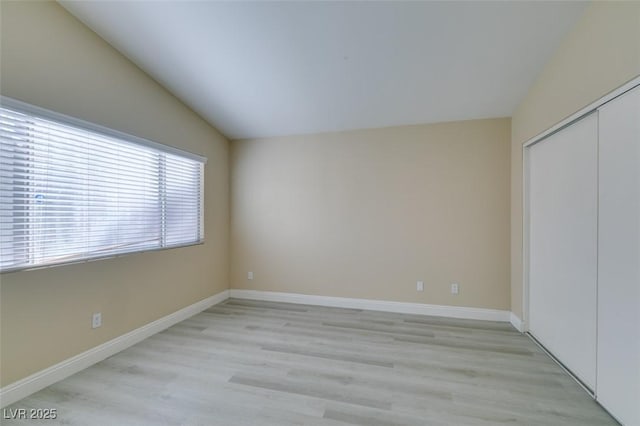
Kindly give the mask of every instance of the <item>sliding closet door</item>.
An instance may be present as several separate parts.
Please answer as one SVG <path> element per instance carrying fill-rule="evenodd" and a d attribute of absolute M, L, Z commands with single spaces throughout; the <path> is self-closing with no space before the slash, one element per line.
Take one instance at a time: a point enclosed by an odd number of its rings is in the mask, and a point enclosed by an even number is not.
<path fill-rule="evenodd" d="M 598 351 L 597 400 L 625 425 L 640 425 L 640 87 L 600 107 L 599 114 L 600 153 L 599 220 L 598 312 Z"/>
<path fill-rule="evenodd" d="M 529 218 L 529 332 L 552 353 L 588 387 L 595 390 L 596 374 L 597 215 L 597 168 L 598 130 L 597 113 L 593 113 L 544 140 L 528 148 L 529 186 L 528 196 Z"/>

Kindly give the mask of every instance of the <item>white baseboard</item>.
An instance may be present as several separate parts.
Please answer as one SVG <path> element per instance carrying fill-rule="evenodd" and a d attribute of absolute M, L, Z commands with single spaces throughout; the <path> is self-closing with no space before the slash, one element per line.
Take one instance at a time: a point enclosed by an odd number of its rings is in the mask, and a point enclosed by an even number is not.
<path fill-rule="evenodd" d="M 522 320 L 516 315 L 512 312 L 510 314 L 510 322 L 520 333 L 524 332 L 524 324 Z"/>
<path fill-rule="evenodd" d="M 0 393 L 0 407 L 5 407 L 25 397 L 111 356 L 145 339 L 214 305 L 224 301 L 229 297 L 229 290 L 225 290 L 215 295 L 207 298 L 129 332 L 38 372 L 18 381 L 1 388 Z"/>
<path fill-rule="evenodd" d="M 231 298 L 246 299 L 314 305 L 390 312 L 437 316 L 456 318 L 509 322 L 511 313 L 509 311 L 480 308 L 439 305 L 365 299 L 335 297 L 264 291 L 235 289 L 230 289 L 229 294 Z"/>

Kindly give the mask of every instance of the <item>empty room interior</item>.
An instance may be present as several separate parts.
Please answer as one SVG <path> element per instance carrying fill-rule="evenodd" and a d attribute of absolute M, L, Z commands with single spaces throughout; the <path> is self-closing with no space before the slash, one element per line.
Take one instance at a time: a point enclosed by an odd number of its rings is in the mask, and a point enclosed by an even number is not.
<path fill-rule="evenodd" d="M 369 1 L 0 1 L 0 423 L 4 425 L 465 425 L 640 426 L 640 1 Z"/>

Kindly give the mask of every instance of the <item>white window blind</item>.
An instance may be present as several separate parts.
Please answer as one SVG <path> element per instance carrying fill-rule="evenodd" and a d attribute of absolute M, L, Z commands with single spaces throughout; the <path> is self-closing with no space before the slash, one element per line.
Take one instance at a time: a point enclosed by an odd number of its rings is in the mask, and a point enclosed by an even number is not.
<path fill-rule="evenodd" d="M 115 136 L 91 129 L 99 127 L 78 120 L 70 125 L 68 116 L 63 120 L 50 119 L 52 114 L 35 114 L 22 108 L 8 107 L 4 99 L 0 111 L 0 271 L 7 271 L 116 255 L 126 253 L 201 243 L 204 237 L 203 222 L 203 161 L 192 154 L 181 155 L 174 149 L 147 141 L 135 143 L 138 138 L 111 131 Z"/>

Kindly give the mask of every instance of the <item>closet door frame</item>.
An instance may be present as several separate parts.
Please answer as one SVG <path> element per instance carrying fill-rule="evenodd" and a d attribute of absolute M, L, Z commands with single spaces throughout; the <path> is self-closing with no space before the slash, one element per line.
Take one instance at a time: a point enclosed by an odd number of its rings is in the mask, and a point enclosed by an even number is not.
<path fill-rule="evenodd" d="M 545 131 L 539 134 L 525 142 L 522 147 L 522 162 L 523 166 L 522 171 L 522 217 L 523 221 L 522 234 L 522 280 L 523 284 L 522 301 L 521 331 L 525 333 L 529 332 L 530 317 L 529 304 L 529 281 L 530 271 L 529 267 L 530 226 L 530 148 L 534 145 L 542 141 L 595 111 L 603 105 L 610 101 L 640 85 L 640 76 L 639 76 L 610 92 L 598 100 L 576 112 Z M 552 354 L 548 353 L 544 347 L 541 347 L 591 395 L 596 396 L 577 379 L 562 365 L 561 361 L 556 359 Z"/>

